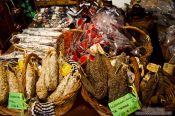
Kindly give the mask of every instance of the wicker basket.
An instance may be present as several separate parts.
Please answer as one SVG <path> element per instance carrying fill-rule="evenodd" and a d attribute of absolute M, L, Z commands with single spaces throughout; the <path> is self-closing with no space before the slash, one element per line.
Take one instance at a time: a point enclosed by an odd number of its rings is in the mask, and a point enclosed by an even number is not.
<path fill-rule="evenodd" d="M 77 95 L 79 88 L 80 90 L 81 84 L 80 80 L 78 80 L 77 83 L 75 83 L 72 89 L 67 95 L 59 97 L 54 103 L 56 107 L 55 108 L 56 115 L 62 115 L 69 111 L 73 105 L 76 99 L 76 95 Z M 25 77 L 26 73 L 27 65 L 32 57 L 34 57 L 41 60 L 37 55 L 32 53 L 33 54 L 29 54 L 26 58 L 24 68 L 22 75 L 24 82 L 23 82 L 25 86 Z M 25 87 L 24 88 L 25 90 Z"/>
<path fill-rule="evenodd" d="M 79 80 L 74 86 L 72 89 L 72 91 L 68 94 L 57 99 L 56 102 L 54 102 L 56 106 L 56 114 L 57 116 L 62 115 L 69 111 L 72 107 L 76 99 L 76 94 L 77 96 L 78 91 L 81 87 L 81 81 Z"/>
<path fill-rule="evenodd" d="M 5 107 L 1 106 L 0 107 L 0 115 L 14 116 L 20 116 L 22 112 L 23 111 L 17 110 L 9 109 Z"/>
<path fill-rule="evenodd" d="M 23 110 L 15 110 L 15 109 L 10 109 L 7 106 L 0 106 L 0 115 L 7 115 L 7 116 L 20 116 L 20 115 L 26 115 L 27 112 L 25 112 Z M 22 79 L 23 83 L 25 82 L 25 79 L 24 78 Z M 22 72 L 23 74 L 25 68 L 24 67 Z M 22 91 L 24 93 L 24 88 L 23 89 Z M 30 57 L 33 56 L 33 54 Z M 29 59 L 29 57 L 27 59 Z M 23 85 L 25 85 L 24 83 Z M 35 55 L 34 55 L 35 56 Z M 22 77 L 23 77 L 23 76 Z M 24 87 L 24 86 L 23 86 Z"/>
<path fill-rule="evenodd" d="M 69 111 L 72 107 L 76 99 L 76 96 L 78 92 L 81 87 L 81 82 L 79 79 L 76 84 L 75 82 L 73 89 L 72 87 L 72 89 L 67 95 L 63 96 L 62 96 L 55 101 L 54 103 L 56 107 L 55 106 L 55 111 L 57 116 L 60 115 L 62 115 Z M 0 115 L 17 116 L 21 116 L 19 115 L 23 114 L 27 116 L 29 115 L 28 113 L 30 112 L 26 111 L 24 112 L 21 110 L 8 109 L 8 108 L 4 106 L 0 106 Z M 24 65 L 22 71 L 23 88 L 23 93 L 26 93 L 26 89 L 25 85 L 26 81 L 25 77 L 26 73 L 27 65 L 31 59 L 33 57 L 40 60 L 42 59 L 35 54 L 33 53 L 30 54 L 25 56 Z"/>
<path fill-rule="evenodd" d="M 101 116 L 111 116 L 112 114 L 109 108 L 108 107 L 103 105 L 99 103 L 98 102 L 85 88 L 85 87 L 82 86 L 81 94 L 84 100 L 90 104 Z M 140 82 L 139 83 L 140 79 L 140 74 L 138 65 L 136 59 L 133 57 L 130 58 L 131 63 L 131 67 L 133 68 L 135 75 L 135 81 L 134 83 L 136 87 L 137 92 L 139 92 L 139 88 Z"/>
<path fill-rule="evenodd" d="M 99 103 L 98 102 L 85 88 L 86 87 L 82 87 L 81 94 L 84 100 L 90 104 L 101 116 L 107 116 L 112 115 L 112 114 L 109 108 L 108 107 L 103 105 Z M 130 26 L 126 26 L 122 28 L 127 29 L 135 30 L 139 32 L 144 36 L 146 37 L 146 43 L 144 43 L 143 47 L 145 50 L 146 51 L 144 55 L 139 58 L 144 62 L 146 62 L 148 58 L 151 54 L 152 52 L 152 45 L 148 35 L 143 31 L 138 28 Z M 135 57 L 131 57 L 130 59 L 131 63 L 131 67 L 133 68 L 135 76 L 135 81 L 134 83 L 136 87 L 137 92 L 139 93 L 140 78 L 141 72 L 139 72 L 139 66 L 137 61 Z"/>
<path fill-rule="evenodd" d="M 82 86 L 81 94 L 84 100 L 90 104 L 101 116 L 111 116 L 112 114 L 109 108 L 99 103 L 98 102 L 97 100 L 90 95 L 90 93 L 88 93 L 86 89 Z"/>
<path fill-rule="evenodd" d="M 136 27 L 130 26 L 124 26 L 123 29 L 125 29 L 133 31 L 139 32 L 143 38 L 144 40 L 145 38 L 145 42 L 141 44 L 144 44 L 140 46 L 138 46 L 142 48 L 143 51 L 144 49 L 144 54 L 141 54 L 143 55 L 139 57 L 139 58 L 144 65 L 146 65 L 148 61 L 148 59 L 151 55 L 153 51 L 153 49 L 152 45 L 151 40 L 148 34 L 147 34 L 142 30 Z"/>

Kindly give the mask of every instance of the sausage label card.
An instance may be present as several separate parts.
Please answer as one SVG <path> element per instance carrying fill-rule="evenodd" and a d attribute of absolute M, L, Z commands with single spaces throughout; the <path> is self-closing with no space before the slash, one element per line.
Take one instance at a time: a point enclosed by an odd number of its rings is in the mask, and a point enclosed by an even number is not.
<path fill-rule="evenodd" d="M 138 98 L 137 98 L 131 93 L 129 93 L 124 96 L 108 104 L 110 108 L 113 115 L 116 116 L 126 116 L 140 109 L 141 109 Z"/>

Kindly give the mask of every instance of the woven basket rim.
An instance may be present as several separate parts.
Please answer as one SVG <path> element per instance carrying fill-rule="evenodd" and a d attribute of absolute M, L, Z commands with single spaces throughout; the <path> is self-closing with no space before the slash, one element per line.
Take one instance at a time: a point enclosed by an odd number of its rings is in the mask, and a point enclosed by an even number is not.
<path fill-rule="evenodd" d="M 82 86 L 81 93 L 82 96 L 84 100 L 90 104 L 99 114 L 112 115 L 112 113 L 109 108 L 103 105 L 98 103 L 96 99 L 92 97 L 92 95 L 86 90 L 84 86 Z"/>
<path fill-rule="evenodd" d="M 147 41 L 146 42 L 143 46 L 145 48 L 146 52 L 146 54 L 145 54 L 140 57 L 141 59 L 145 59 L 151 56 L 151 55 L 153 51 L 153 49 L 150 37 L 146 32 L 137 27 L 128 25 L 129 26 L 123 26 L 123 29 L 128 29 L 136 31 L 143 35 L 145 38 L 143 38 Z"/>
<path fill-rule="evenodd" d="M 69 99 L 76 95 L 81 86 L 81 83 L 79 79 L 78 82 L 77 81 L 73 88 L 71 92 L 70 92 L 64 96 L 59 97 L 58 99 L 53 102 L 55 105 L 61 105 L 68 101 Z"/>
<path fill-rule="evenodd" d="M 16 115 L 16 116 L 20 114 L 22 111 L 22 110 L 9 109 L 8 107 L 0 106 L 0 114 L 3 115 Z"/>

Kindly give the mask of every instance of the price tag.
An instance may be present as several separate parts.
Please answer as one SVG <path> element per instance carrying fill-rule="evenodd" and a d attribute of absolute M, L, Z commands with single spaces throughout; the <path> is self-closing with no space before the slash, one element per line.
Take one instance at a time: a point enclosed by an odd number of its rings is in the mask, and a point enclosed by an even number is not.
<path fill-rule="evenodd" d="M 23 93 L 11 92 L 9 94 L 8 104 L 8 108 L 12 109 L 16 109 L 25 110 L 27 109 L 27 104 L 25 102 Z"/>
<path fill-rule="evenodd" d="M 129 93 L 124 96 L 108 104 L 111 110 L 113 115 L 116 116 L 126 116 L 136 111 L 137 110 L 141 109 L 138 98 L 136 98 L 133 94 Z"/>
<path fill-rule="evenodd" d="M 170 75 L 174 76 L 173 75 L 173 71 L 174 72 L 175 65 L 167 63 L 164 63 L 163 70 L 164 71 Z"/>
<path fill-rule="evenodd" d="M 18 65 L 20 70 L 22 71 L 24 63 L 24 59 L 22 58 L 18 60 Z"/>
<path fill-rule="evenodd" d="M 160 65 L 157 65 L 153 63 L 149 63 L 147 66 L 147 69 L 152 72 L 157 73 L 160 68 Z"/>
<path fill-rule="evenodd" d="M 70 64 L 66 63 L 64 63 L 61 69 L 61 72 L 62 76 L 66 76 L 70 73 L 72 72 L 72 66 Z"/>

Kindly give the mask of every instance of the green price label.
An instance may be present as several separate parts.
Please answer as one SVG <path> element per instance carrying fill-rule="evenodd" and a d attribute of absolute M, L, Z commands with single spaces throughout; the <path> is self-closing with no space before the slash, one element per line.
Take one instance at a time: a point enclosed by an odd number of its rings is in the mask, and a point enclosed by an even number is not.
<path fill-rule="evenodd" d="M 108 104 L 111 110 L 113 115 L 116 116 L 126 116 L 136 111 L 137 110 L 141 109 L 139 102 L 139 101 L 133 94 L 129 93 L 124 96 Z"/>
<path fill-rule="evenodd" d="M 25 110 L 27 109 L 27 105 L 26 105 L 23 93 L 11 92 L 9 94 L 8 104 L 8 108 L 12 109 L 16 109 Z"/>

